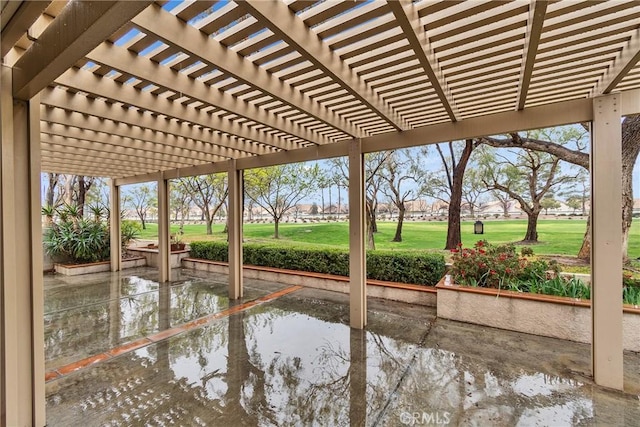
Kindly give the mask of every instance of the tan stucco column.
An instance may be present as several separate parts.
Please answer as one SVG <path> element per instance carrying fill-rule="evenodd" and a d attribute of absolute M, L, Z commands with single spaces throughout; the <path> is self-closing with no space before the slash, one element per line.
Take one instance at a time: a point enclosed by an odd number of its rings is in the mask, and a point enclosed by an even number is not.
<path fill-rule="evenodd" d="M 40 104 L 37 96 L 27 102 L 14 99 L 11 92 L 12 84 L 12 69 L 2 65 L 0 93 L 1 162 L 0 195 L 0 277 L 2 301 L 1 343 L 2 361 L 0 392 L 1 417 L 0 425 L 45 425 L 44 362 L 43 277 L 42 227 L 40 209 Z"/>
<path fill-rule="evenodd" d="M 157 181 L 158 201 L 158 238 L 159 260 L 159 282 L 171 281 L 171 267 L 170 258 L 171 254 L 170 245 L 170 229 L 169 192 L 169 184 L 167 180 L 162 177 Z"/>
<path fill-rule="evenodd" d="M 229 190 L 228 194 L 229 200 L 228 224 L 229 262 L 229 299 L 237 299 L 243 297 L 243 264 L 242 253 L 243 219 L 243 195 L 244 191 L 243 178 L 243 171 L 236 168 L 236 160 L 229 160 L 228 180 Z"/>
<path fill-rule="evenodd" d="M 591 203 L 592 237 L 591 257 L 592 309 L 592 364 L 594 379 L 597 384 L 617 389 L 623 389 L 623 362 L 622 321 L 623 317 L 621 296 L 622 292 L 622 235 L 621 230 L 622 194 L 622 154 L 620 100 L 618 94 L 597 97 L 593 100 L 594 116 L 592 131 L 591 162 Z"/>
<path fill-rule="evenodd" d="M 350 273 L 350 325 L 354 328 L 361 329 L 365 327 L 367 322 L 366 283 L 366 252 L 365 239 L 366 235 L 364 169 L 364 156 L 362 152 L 361 140 L 357 139 L 351 142 L 349 146 L 349 215 Z"/>
<path fill-rule="evenodd" d="M 115 184 L 114 180 L 110 180 L 110 230 L 110 249 L 111 271 L 113 272 L 121 270 L 122 249 L 121 246 L 121 228 L 120 205 L 120 187 Z"/>

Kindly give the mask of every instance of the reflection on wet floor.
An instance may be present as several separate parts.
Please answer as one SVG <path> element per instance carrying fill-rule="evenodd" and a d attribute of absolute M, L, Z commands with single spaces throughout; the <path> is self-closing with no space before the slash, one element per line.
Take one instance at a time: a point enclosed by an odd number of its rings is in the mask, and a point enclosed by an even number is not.
<path fill-rule="evenodd" d="M 433 309 L 371 299 L 367 331 L 351 330 L 348 325 L 348 296 L 324 291 L 303 289 L 79 371 L 47 383 L 47 420 L 49 426 L 160 425 L 444 425 L 573 425 L 578 424 L 637 425 L 640 415 L 638 395 L 610 392 L 594 386 L 585 374 L 589 361 L 589 346 L 435 319 Z M 49 313 L 47 355 L 49 361 L 78 357 L 78 344 L 107 349 L 111 344 L 109 333 L 117 332 L 120 342 L 149 331 L 164 328 L 227 306 L 225 276 L 211 276 L 182 271 L 180 281 L 165 290 L 147 282 L 149 270 L 142 270 L 119 279 L 122 298 L 115 300 L 89 283 L 86 294 L 70 285 L 72 302 L 63 301 L 63 292 L 55 292 L 56 300 L 46 306 L 59 308 Z M 285 287 L 283 285 L 249 280 L 246 301 Z M 640 357 L 636 354 L 626 354 L 627 382 L 640 386 Z M 57 335 L 56 327 L 83 324 L 83 338 L 75 339 L 73 329 Z M 80 309 L 78 301 L 85 301 L 89 306 Z M 110 287 L 109 275 L 102 286 Z M 133 306 L 122 302 L 134 298 Z M 51 290 L 60 288 L 51 280 Z"/>

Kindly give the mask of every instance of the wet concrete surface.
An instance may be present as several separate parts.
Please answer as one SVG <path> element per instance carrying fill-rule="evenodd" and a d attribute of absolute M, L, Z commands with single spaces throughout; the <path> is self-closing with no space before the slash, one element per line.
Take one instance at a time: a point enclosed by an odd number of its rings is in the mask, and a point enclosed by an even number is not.
<path fill-rule="evenodd" d="M 434 309 L 369 298 L 369 323 L 365 331 L 349 329 L 348 295 L 305 288 L 218 319 L 162 340 L 47 382 L 47 421 L 49 426 L 196 425 L 227 426 L 313 425 L 324 426 L 476 425 L 480 426 L 539 425 L 640 425 L 640 354 L 625 353 L 625 394 L 596 387 L 589 377 L 590 346 L 437 319 Z M 140 269 L 120 275 L 86 276 L 62 283 L 57 276 L 45 278 L 46 302 L 47 365 L 55 367 L 147 334 L 238 304 L 226 298 L 226 276 L 183 271 L 172 286 L 154 284 L 155 271 Z M 245 283 L 245 302 L 288 287 L 277 284 L 248 279 Z"/>

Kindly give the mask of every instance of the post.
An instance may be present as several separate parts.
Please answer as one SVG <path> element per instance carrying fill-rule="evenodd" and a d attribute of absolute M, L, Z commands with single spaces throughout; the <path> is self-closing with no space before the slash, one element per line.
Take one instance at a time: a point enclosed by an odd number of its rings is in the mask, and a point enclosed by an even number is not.
<path fill-rule="evenodd" d="M 352 328 L 363 329 L 367 324 L 366 285 L 366 260 L 365 239 L 366 235 L 364 169 L 364 157 L 362 151 L 361 140 L 357 139 L 351 142 L 349 146 L 349 226 L 350 261 L 349 271 L 350 275 L 350 324 Z"/>
<path fill-rule="evenodd" d="M 238 169 L 236 165 L 236 160 L 229 160 L 228 180 L 229 190 L 228 194 L 229 202 L 228 222 L 229 264 L 229 299 L 236 299 L 242 298 L 243 294 L 243 254 L 242 249 L 243 227 L 243 197 L 244 193 L 243 176 L 243 171 Z"/>
<path fill-rule="evenodd" d="M 39 96 L 27 102 L 13 99 L 12 90 L 12 68 L 1 66 L 0 109 L 1 140 L 0 157 L 1 166 L 0 181 L 0 275 L 2 312 L 1 327 L 1 373 L 0 396 L 1 414 L 0 425 L 45 425 L 43 290 L 42 254 L 42 230 L 40 208 L 40 133 Z"/>
<path fill-rule="evenodd" d="M 116 185 L 114 180 L 110 179 L 110 186 L 110 249 L 111 271 L 113 272 L 121 270 L 122 249 L 121 244 L 121 228 L 120 205 L 120 187 Z"/>
<path fill-rule="evenodd" d="M 623 316 L 621 296 L 622 292 L 622 235 L 621 231 L 622 193 L 622 146 L 620 105 L 619 94 L 600 96 L 593 100 L 594 116 L 592 131 L 591 164 L 591 210 L 592 232 L 591 261 L 592 305 L 592 367 L 595 382 L 600 385 L 621 390 L 623 389 L 623 337 L 622 324 Z"/>
<path fill-rule="evenodd" d="M 169 202 L 169 188 L 168 181 L 162 175 L 158 180 L 157 184 L 158 198 L 158 228 L 159 240 L 158 244 L 159 254 L 159 282 L 171 281 L 171 266 L 170 259 L 171 255 L 170 228 L 169 223 L 170 219 Z"/>

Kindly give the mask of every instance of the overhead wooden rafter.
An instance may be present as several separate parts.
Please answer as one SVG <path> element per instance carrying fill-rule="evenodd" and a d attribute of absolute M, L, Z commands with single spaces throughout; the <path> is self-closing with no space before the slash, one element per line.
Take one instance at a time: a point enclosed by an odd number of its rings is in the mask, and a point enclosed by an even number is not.
<path fill-rule="evenodd" d="M 210 0 L 193 2 L 94 2 L 70 2 L 12 3 L 1 10 L 3 66 L 13 67 L 15 97 L 25 99 L 40 91 L 43 144 L 43 167 L 89 172 L 137 181 L 161 172 L 167 176 L 224 170 L 229 159 L 241 168 L 345 155 L 345 148 L 353 138 L 361 138 L 364 151 L 413 146 L 477 133 L 505 131 L 511 125 L 499 122 L 555 124 L 585 117 L 589 98 L 608 93 L 640 89 L 640 3 L 629 0 L 612 2 L 531 0 L 458 2 L 437 0 L 356 2 L 348 1 L 312 2 L 305 0 L 257 0 L 218 2 Z M 537 109 L 544 107 L 555 114 L 551 118 Z M 626 111 L 635 111 L 628 95 Z"/>

